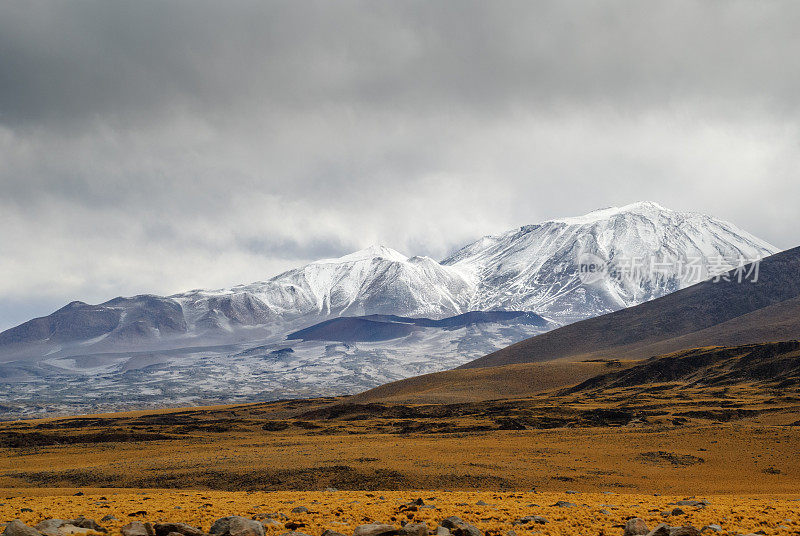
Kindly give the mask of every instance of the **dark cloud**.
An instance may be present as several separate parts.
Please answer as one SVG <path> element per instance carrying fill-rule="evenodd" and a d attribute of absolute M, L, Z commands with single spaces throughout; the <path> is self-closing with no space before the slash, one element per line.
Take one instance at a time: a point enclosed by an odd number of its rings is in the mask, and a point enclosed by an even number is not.
<path fill-rule="evenodd" d="M 120 293 L 177 291 L 187 287 L 227 285 L 262 278 L 298 263 L 381 242 L 406 252 L 440 257 L 474 237 L 542 219 L 585 212 L 600 206 L 651 198 L 674 208 L 715 213 L 785 248 L 797 243 L 798 137 L 800 6 L 792 2 L 392 2 L 234 1 L 86 2 L 11 1 L 0 4 L 0 281 L 0 301 L 49 303 L 77 298 L 97 301 Z M 18 321 L 30 313 L 19 309 Z"/>

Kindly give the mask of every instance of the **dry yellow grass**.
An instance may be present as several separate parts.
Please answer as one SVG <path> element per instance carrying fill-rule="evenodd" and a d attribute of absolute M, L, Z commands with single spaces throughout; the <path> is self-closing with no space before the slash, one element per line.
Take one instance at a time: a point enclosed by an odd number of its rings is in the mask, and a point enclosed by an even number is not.
<path fill-rule="evenodd" d="M 283 513 L 293 522 L 306 524 L 297 530 L 316 536 L 328 528 L 350 535 L 355 526 L 373 521 L 400 524 L 401 519 L 425 522 L 431 529 L 446 516 L 457 515 L 489 534 L 503 534 L 513 528 L 519 535 L 570 536 L 578 534 L 621 535 L 620 525 L 631 516 L 643 517 L 651 528 L 663 521 L 673 525 L 691 525 L 700 528 L 708 524 L 720 524 L 725 534 L 744 534 L 762 530 L 769 535 L 787 535 L 800 533 L 800 496 L 735 496 L 705 495 L 696 497 L 709 500 L 706 508 L 683 506 L 686 515 L 663 517 L 661 512 L 675 507 L 669 504 L 686 497 L 682 495 L 660 496 L 637 494 L 494 492 L 392 491 L 358 492 L 242 492 L 145 490 L 90 490 L 83 496 L 72 496 L 73 490 L 40 489 L 35 491 L 0 489 L 0 519 L 19 518 L 30 526 L 48 517 L 72 518 L 82 515 L 99 519 L 109 514 L 119 519 L 103 524 L 113 533 L 117 533 L 122 525 L 132 520 L 183 522 L 208 530 L 214 520 L 227 515 L 241 515 L 249 518 L 259 513 Z M 549 522 L 544 525 L 511 525 L 514 520 L 526 515 L 543 515 Z M 400 506 L 417 498 L 436 508 L 408 511 Z M 311 510 L 306 514 L 291 514 L 292 508 L 303 505 Z M 575 503 L 574 508 L 561 508 L 553 506 L 559 500 Z M 268 528 L 268 534 L 282 534 L 287 528 Z M 33 512 L 20 512 L 24 508 L 31 508 Z M 485 506 L 476 505 L 480 501 L 486 502 Z"/>

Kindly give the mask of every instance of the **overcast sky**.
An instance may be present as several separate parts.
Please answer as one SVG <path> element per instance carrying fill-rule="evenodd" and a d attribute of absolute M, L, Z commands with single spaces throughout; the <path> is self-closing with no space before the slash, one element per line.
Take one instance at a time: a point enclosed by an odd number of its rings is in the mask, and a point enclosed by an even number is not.
<path fill-rule="evenodd" d="M 675 209 L 705 212 L 731 221 L 784 249 L 800 243 L 800 67 L 800 4 L 793 2 L 568 2 L 478 2 L 144 1 L 8 1 L 0 4 L 0 329 L 49 312 L 74 299 L 92 302 L 144 292 L 167 294 L 198 287 L 219 287 L 259 280 L 313 259 L 343 254 L 376 243 L 437 258 L 480 236 L 555 217 L 581 214 L 602 207 L 649 199 Z"/>

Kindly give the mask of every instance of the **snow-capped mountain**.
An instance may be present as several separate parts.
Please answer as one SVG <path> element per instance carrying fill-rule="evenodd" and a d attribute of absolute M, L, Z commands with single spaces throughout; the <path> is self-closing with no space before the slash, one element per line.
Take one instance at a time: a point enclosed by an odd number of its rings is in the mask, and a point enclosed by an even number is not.
<path fill-rule="evenodd" d="M 630 205 L 597 210 L 583 216 L 559 219 L 522 227 L 496 236 L 487 236 L 465 247 L 443 261 L 443 265 L 461 269 L 477 282 L 468 309 L 479 309 L 529 310 L 563 321 L 573 321 L 602 314 L 648 301 L 736 267 L 742 261 L 753 261 L 778 252 L 777 248 L 727 222 L 703 214 L 672 211 L 652 202 L 638 202 Z M 581 265 L 588 260 L 600 264 L 607 269 L 607 275 L 590 282 L 580 274 Z"/>
<path fill-rule="evenodd" d="M 324 259 L 281 274 L 269 280 L 216 291 L 193 291 L 172 296 L 186 310 L 188 325 L 202 328 L 230 328 L 232 324 L 245 325 L 260 325 L 271 321 L 376 314 L 390 314 L 441 318 L 464 312 L 463 307 L 470 299 L 476 285 L 469 275 L 460 270 L 445 266 L 428 257 L 407 257 L 396 251 L 382 246 L 374 246 L 336 259 Z"/>
<path fill-rule="evenodd" d="M 427 257 L 410 257 L 378 245 L 339 258 L 316 261 L 264 281 L 217 290 L 195 290 L 165 297 L 146 295 L 114 299 L 96 306 L 76 301 L 45 317 L 37 318 L 0 333 L 0 383 L 6 386 L 0 405 L 12 402 L 26 415 L 25 399 L 50 400 L 44 408 L 110 409 L 145 404 L 222 402 L 354 392 L 413 375 L 454 367 L 518 341 L 566 323 L 635 305 L 674 291 L 737 265 L 778 252 L 777 248 L 724 221 L 700 214 L 675 212 L 650 202 L 598 210 L 580 217 L 553 220 L 485 237 L 463 248 L 441 263 Z M 381 333 L 380 340 L 347 340 L 334 335 L 331 340 L 287 340 L 287 335 L 339 317 L 367 317 L 345 323 L 353 333 Z M 462 321 L 470 311 L 515 311 L 525 315 L 483 315 L 479 323 Z M 393 325 L 374 326 L 380 315 L 393 318 Z M 315 333 L 333 333 L 338 323 L 311 330 Z M 586 272 L 585 266 L 601 266 L 605 272 Z M 421 316 L 431 320 L 408 321 Z"/>

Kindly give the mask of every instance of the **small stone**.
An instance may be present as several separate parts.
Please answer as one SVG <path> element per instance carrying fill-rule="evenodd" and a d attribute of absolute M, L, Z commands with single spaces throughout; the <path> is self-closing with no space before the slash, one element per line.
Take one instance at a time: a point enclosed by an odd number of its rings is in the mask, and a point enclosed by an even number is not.
<path fill-rule="evenodd" d="M 442 526 L 438 526 L 435 531 L 434 536 L 450 536 L 450 532 L 448 528 Z"/>
<path fill-rule="evenodd" d="M 265 536 L 264 526 L 260 522 L 239 516 L 227 516 L 217 520 L 211 525 L 210 534 L 217 536 Z"/>
<path fill-rule="evenodd" d="M 309 535 L 301 532 L 297 532 L 293 531 L 291 532 L 284 533 L 280 535 L 278 536 L 311 536 Z"/>
<path fill-rule="evenodd" d="M 646 535 L 650 532 L 648 527 L 643 519 L 636 517 L 634 517 L 627 520 L 625 525 L 624 532 L 624 536 L 637 536 Z"/>
<path fill-rule="evenodd" d="M 567 501 L 559 500 L 552 506 L 563 508 L 569 508 L 576 507 L 576 504 Z"/>
<path fill-rule="evenodd" d="M 715 532 L 722 532 L 723 530 L 721 526 L 717 524 L 711 524 L 704 526 L 701 530 L 701 532 L 704 532 L 708 530 Z"/>
<path fill-rule="evenodd" d="M 578 492 L 573 490 L 568 490 L 564 492 L 567 494 L 578 494 Z"/>
<path fill-rule="evenodd" d="M 264 518 L 266 519 L 259 520 L 265 528 L 274 527 L 283 527 L 283 524 L 274 519 L 270 518 Z"/>
<path fill-rule="evenodd" d="M 600 512 L 599 513 L 606 515 L 610 515 L 610 512 L 608 510 L 602 509 L 598 511 Z"/>
<path fill-rule="evenodd" d="M 489 504 L 482 500 L 480 500 L 476 502 L 476 505 L 481 506 L 486 506 Z"/>
<path fill-rule="evenodd" d="M 354 536 L 392 536 L 398 534 L 397 529 L 391 525 L 379 523 L 373 523 L 357 526 L 354 530 Z"/>
<path fill-rule="evenodd" d="M 35 529 L 26 525 L 19 520 L 16 519 L 6 524 L 3 534 L 5 536 L 41 536 L 39 532 Z"/>
<path fill-rule="evenodd" d="M 105 522 L 116 521 L 119 520 L 114 516 L 110 514 L 108 514 L 101 518 L 101 522 Z"/>
<path fill-rule="evenodd" d="M 308 513 L 309 511 L 308 507 L 303 506 L 299 506 L 292 509 L 291 512 L 296 514 L 301 513 Z"/>
<path fill-rule="evenodd" d="M 326 529 L 321 535 L 322 536 L 345 536 L 345 535 L 336 531 L 334 531 L 330 529 Z"/>
<path fill-rule="evenodd" d="M 684 510 L 683 510 L 679 508 L 675 508 L 669 513 L 674 516 L 683 515 L 685 514 Z"/>

